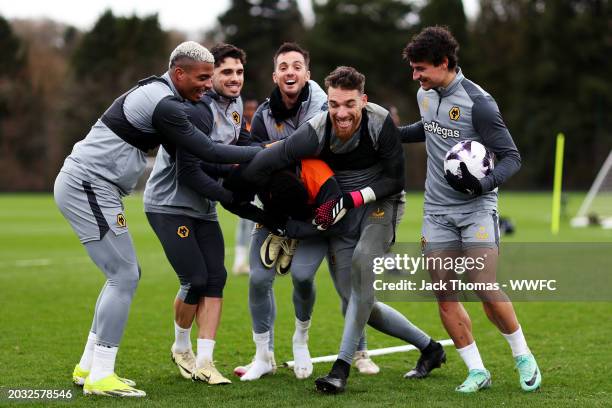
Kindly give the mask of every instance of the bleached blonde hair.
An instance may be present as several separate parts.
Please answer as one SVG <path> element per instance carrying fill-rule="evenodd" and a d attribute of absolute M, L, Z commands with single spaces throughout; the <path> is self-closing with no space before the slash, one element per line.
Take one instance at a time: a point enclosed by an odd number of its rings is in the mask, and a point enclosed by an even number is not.
<path fill-rule="evenodd" d="M 176 62 L 184 58 L 199 62 L 205 62 L 214 64 L 214 57 L 207 48 L 194 41 L 187 41 L 178 45 L 172 52 L 169 59 L 169 68 L 170 70 L 178 64 Z"/>

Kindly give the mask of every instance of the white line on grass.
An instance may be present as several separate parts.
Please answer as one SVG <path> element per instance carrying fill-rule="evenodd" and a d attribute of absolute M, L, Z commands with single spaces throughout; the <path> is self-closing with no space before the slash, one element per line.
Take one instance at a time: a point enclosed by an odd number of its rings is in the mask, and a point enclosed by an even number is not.
<path fill-rule="evenodd" d="M 29 267 L 43 267 L 55 264 L 56 265 L 69 265 L 89 263 L 92 262 L 90 258 L 86 256 L 80 256 L 82 257 L 60 258 L 55 259 L 49 258 L 25 259 L 15 260 L 0 261 L 0 268 Z M 156 253 L 152 254 L 149 253 L 144 256 L 149 258 L 154 257 L 162 258 L 164 256 Z"/>
<path fill-rule="evenodd" d="M 0 268 L 27 267 L 42 267 L 49 266 L 53 264 L 79 264 L 87 262 L 91 262 L 88 257 L 75 257 L 73 258 L 63 258 L 60 260 L 56 260 L 49 258 L 28 259 L 14 260 L 0 262 Z"/>
<path fill-rule="evenodd" d="M 14 263 L 15 266 L 20 267 L 43 266 L 46 266 L 51 264 L 52 263 L 51 259 L 45 258 L 41 258 L 43 259 L 34 259 L 16 260 Z"/>
<path fill-rule="evenodd" d="M 405 345 L 401 346 L 397 346 L 377 349 L 372 350 L 368 350 L 368 356 L 376 356 L 408 351 L 417 350 L 416 346 L 410 345 Z M 329 356 L 324 356 L 312 358 L 311 361 L 313 363 L 329 362 L 333 362 L 337 360 L 338 355 L 327 355 Z M 446 339 L 438 341 L 442 346 L 449 346 L 454 344 L 452 339 Z M 287 361 L 282 364 L 282 367 L 292 368 L 294 365 L 294 361 Z"/>

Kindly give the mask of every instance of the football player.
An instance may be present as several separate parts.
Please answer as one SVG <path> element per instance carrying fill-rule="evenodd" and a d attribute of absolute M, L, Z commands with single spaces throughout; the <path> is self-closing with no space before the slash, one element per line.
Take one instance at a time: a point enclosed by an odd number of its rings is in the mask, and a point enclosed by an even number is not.
<path fill-rule="evenodd" d="M 235 236 L 236 243 L 234 249 L 234 263 L 232 267 L 233 274 L 238 275 L 249 275 L 249 259 L 248 259 L 251 237 L 251 233 L 255 225 L 251 220 L 240 218 L 237 224 Z M 246 128 L 250 133 L 252 118 L 258 106 L 257 100 L 250 98 L 244 98 L 243 120 L 245 121 Z"/>
<path fill-rule="evenodd" d="M 54 196 L 59 209 L 72 227 L 92 260 L 104 274 L 107 280 L 97 300 L 93 321 L 83 354 L 73 373 L 73 382 L 84 387 L 84 394 L 130 397 L 143 397 L 147 393 L 134 387 L 134 381 L 118 377 L 114 371 L 116 357 L 132 300 L 141 274 L 123 210 L 122 197 L 131 193 L 145 168 L 147 151 L 163 144 L 179 146 L 203 159 L 215 162 L 236 163 L 250 160 L 260 148 L 217 145 L 194 127 L 185 111 L 184 100 L 197 101 L 211 85 L 214 59 L 207 49 L 195 42 L 186 42 L 177 46 L 170 55 L 168 71 L 160 77 L 151 77 L 141 81 L 133 88 L 118 98 L 93 126 L 85 138 L 74 146 L 55 180 Z"/>
<path fill-rule="evenodd" d="M 206 173 L 202 166 L 208 165 L 194 155 L 183 149 L 170 146 L 166 146 L 159 149 L 153 170 L 147 182 L 144 194 L 145 211 L 150 224 L 158 237 L 169 261 L 179 278 L 180 286 L 174 302 L 175 317 L 174 322 L 175 340 L 171 348 L 171 356 L 183 377 L 215 385 L 232 383 L 217 370 L 213 361 L 216 334 L 221 317 L 223 293 L 227 275 L 224 264 L 225 247 L 222 232 L 217 218 L 216 200 L 227 206 L 239 205 L 241 197 L 225 189 Z M 189 104 L 187 111 L 192 122 L 213 142 L 225 145 L 248 144 L 248 134 L 243 117 L 243 105 L 240 95 L 244 82 L 244 65 L 247 59 L 244 51 L 230 44 L 219 44 L 211 49 L 214 60 L 214 72 L 211 89 L 198 101 Z M 197 344 L 197 356 L 193 353 L 190 336 L 193 321 L 198 325 Z"/>
<path fill-rule="evenodd" d="M 236 367 L 235 372 L 243 381 L 259 379 L 263 375 L 275 372 L 274 349 L 274 325 L 276 306 L 272 287 L 276 272 L 283 275 L 290 267 L 294 288 L 293 299 L 295 314 L 295 329 L 293 337 L 294 371 L 297 379 L 309 378 L 313 370 L 308 347 L 308 334 L 315 297 L 314 276 L 323 259 L 328 253 L 328 242 L 325 237 L 315 236 L 300 241 L 275 235 L 264 226 L 260 225 L 254 230 L 250 252 L 249 304 L 253 325 L 253 337 L 256 347 L 255 359 L 249 365 Z M 327 107 L 327 96 L 316 82 L 310 80 L 309 53 L 296 43 L 285 43 L 279 47 L 274 57 L 273 81 L 276 85 L 269 98 L 258 109 L 253 118 L 251 135 L 254 142 L 268 144 L 284 139 L 295 132 L 297 128 Z M 377 374 L 380 368 L 367 356 L 367 346 L 364 334 L 354 357 L 356 369 L 365 374 Z M 331 273 L 342 300 L 342 310 L 346 310 L 350 288 L 348 275 L 339 278 L 330 264 Z"/>
<path fill-rule="evenodd" d="M 431 259 L 463 256 L 475 259 L 484 259 L 485 269 L 479 273 L 474 270 L 468 274 L 473 281 L 495 283 L 499 241 L 497 201 L 497 188 L 519 170 L 521 163 L 520 155 L 492 96 L 476 84 L 466 78 L 458 65 L 458 43 L 449 31 L 442 27 L 427 27 L 414 37 L 404 49 L 404 56 L 411 66 L 413 79 L 420 84 L 417 100 L 422 120 L 400 129 L 403 142 L 425 141 L 428 154 L 424 212 L 422 231 L 425 255 Z M 484 365 L 471 330 L 472 325 L 469 316 L 453 291 L 436 291 L 441 320 L 468 369 L 468 378 L 455 390 L 464 393 L 472 393 L 491 385 L 491 375 Z M 486 315 L 509 343 L 519 374 L 520 385 L 524 391 L 532 391 L 540 387 L 542 376 L 535 359 L 528 346 L 511 302 L 502 291 L 478 291 Z M 446 153 L 460 140 L 476 140 L 495 154 L 499 160 L 493 171 L 481 180 L 469 173 L 465 164 L 461 163 L 461 177 L 444 171 L 443 164 Z M 433 281 L 446 281 L 457 278 L 454 272 L 443 269 L 439 263 L 431 262 L 430 273 Z"/>
<path fill-rule="evenodd" d="M 383 332 L 415 345 L 423 353 L 417 367 L 423 377 L 446 360 L 442 346 L 394 309 L 376 300 L 373 285 L 375 276 L 372 270 L 373 259 L 384 255 L 394 240 L 397 220 L 403 211 L 404 160 L 397 129 L 387 111 L 378 105 L 368 102 L 364 89 L 365 77 L 352 67 L 337 67 L 325 80 L 328 93 L 329 112 L 322 112 L 314 116 L 289 137 L 260 152 L 243 172 L 246 179 L 256 183 L 278 169 L 293 165 L 304 158 L 315 157 L 327 163 L 341 187 L 343 194 L 320 205 L 315 211 L 315 222 L 322 230 L 330 227 L 346 212 L 341 222 L 349 228 L 329 238 L 331 256 L 334 261 L 332 271 L 350 284 L 343 336 L 338 357 L 329 375 L 317 379 L 315 383 L 318 390 L 325 393 L 337 393 L 345 390 L 352 360 L 360 342 L 366 323 Z"/>

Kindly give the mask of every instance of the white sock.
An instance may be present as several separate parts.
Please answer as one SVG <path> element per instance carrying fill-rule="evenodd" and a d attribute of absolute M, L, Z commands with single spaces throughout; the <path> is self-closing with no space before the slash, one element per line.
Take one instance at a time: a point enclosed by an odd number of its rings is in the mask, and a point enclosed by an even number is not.
<path fill-rule="evenodd" d="M 463 348 L 457 350 L 457 351 L 467 366 L 468 370 L 479 369 L 484 370 L 485 368 L 480 355 L 475 340 L 473 343 Z"/>
<path fill-rule="evenodd" d="M 247 257 L 247 250 L 248 248 L 244 246 L 236 246 L 235 249 L 235 253 L 234 268 L 243 264 L 246 263 Z"/>
<path fill-rule="evenodd" d="M 215 344 L 215 340 L 197 338 L 197 350 L 196 367 L 201 368 L 206 361 L 213 362 L 213 352 Z"/>
<path fill-rule="evenodd" d="M 313 370 L 313 366 L 311 358 L 307 344 L 299 344 L 294 342 L 293 345 L 294 367 L 294 371 L 296 378 L 301 379 L 308 378 L 312 374 Z"/>
<path fill-rule="evenodd" d="M 112 375 L 114 372 L 115 361 L 118 350 L 118 347 L 109 347 L 98 344 L 95 344 L 93 355 L 93 360 L 89 376 L 92 383 Z"/>
<path fill-rule="evenodd" d="M 527 345 L 525 338 L 523 334 L 521 326 L 514 332 L 510 334 L 506 334 L 502 333 L 505 338 L 509 344 L 511 348 L 513 357 L 516 357 L 522 355 L 526 355 L 531 354 L 530 350 Z"/>
<path fill-rule="evenodd" d="M 80 360 L 79 365 L 81 369 L 86 371 L 90 371 L 93 359 L 94 348 L 97 336 L 94 332 L 89 332 L 88 338 L 82 355 Z"/>
<path fill-rule="evenodd" d="M 256 348 L 255 360 L 267 361 L 268 359 L 270 335 L 268 330 L 268 332 L 258 333 L 253 332 L 253 341 L 255 342 Z"/>
<path fill-rule="evenodd" d="M 255 359 L 251 366 L 241 378 L 241 381 L 250 381 L 258 379 L 264 375 L 272 372 L 273 368 L 271 364 L 269 346 L 270 336 L 270 332 L 258 333 L 253 332 L 253 337 L 256 347 Z"/>
<path fill-rule="evenodd" d="M 178 352 L 184 352 L 189 350 L 192 348 L 191 343 L 190 336 L 191 330 L 191 326 L 188 328 L 183 328 L 179 326 L 176 322 L 174 322 L 175 330 L 175 341 L 173 347 L 173 351 Z"/>
<path fill-rule="evenodd" d="M 293 344 L 308 344 L 308 331 L 311 324 L 311 320 L 301 321 L 297 317 L 295 320 L 295 331 L 293 337 Z"/>

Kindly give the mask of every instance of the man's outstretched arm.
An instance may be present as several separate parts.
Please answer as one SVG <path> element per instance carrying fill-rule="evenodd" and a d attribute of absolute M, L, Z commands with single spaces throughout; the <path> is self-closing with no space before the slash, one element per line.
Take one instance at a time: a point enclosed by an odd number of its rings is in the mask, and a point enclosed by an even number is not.
<path fill-rule="evenodd" d="M 243 176 L 247 181 L 259 186 L 265 185 L 270 176 L 273 172 L 290 166 L 294 166 L 299 160 L 309 157 L 315 157 L 319 152 L 319 148 L 320 142 L 313 128 L 309 124 L 304 124 L 286 139 L 279 141 L 258 153 L 244 171 Z"/>
<path fill-rule="evenodd" d="M 215 143 L 190 122 L 184 106 L 180 101 L 173 97 L 166 97 L 159 102 L 155 108 L 152 117 L 152 123 L 154 127 L 160 134 L 165 142 L 169 142 L 179 148 L 183 148 L 203 160 L 211 162 L 224 163 L 241 163 L 251 160 L 261 148 L 257 147 L 224 145 Z"/>

